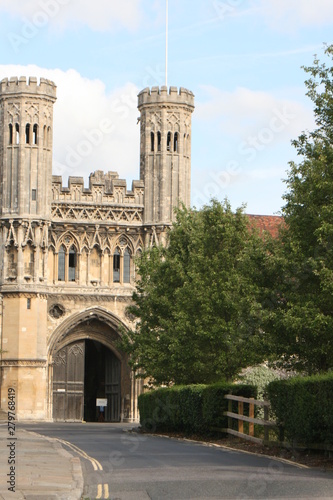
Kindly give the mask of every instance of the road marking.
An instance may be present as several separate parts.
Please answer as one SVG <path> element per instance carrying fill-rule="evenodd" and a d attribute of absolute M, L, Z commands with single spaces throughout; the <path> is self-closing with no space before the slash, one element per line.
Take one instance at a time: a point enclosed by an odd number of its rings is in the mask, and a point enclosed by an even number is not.
<path fill-rule="evenodd" d="M 108 484 L 104 484 L 104 499 L 109 499 L 109 486 Z"/>
<path fill-rule="evenodd" d="M 103 469 L 102 465 L 95 459 L 91 457 L 85 452 L 79 448 L 75 445 L 67 441 L 56 438 L 56 442 L 57 441 L 61 443 L 70 448 L 77 453 L 82 457 L 91 462 L 92 465 L 95 471 L 99 470 L 102 471 Z"/>
<path fill-rule="evenodd" d="M 105 499 L 109 499 L 109 485 L 107 484 L 101 485 L 103 484 L 98 484 L 97 487 L 97 493 L 96 500 L 104 498 Z M 104 497 L 103 494 L 103 486 L 104 488 Z"/>
<path fill-rule="evenodd" d="M 100 484 L 98 484 L 97 489 L 97 494 L 96 499 L 101 499 L 102 497 L 102 485 Z"/>

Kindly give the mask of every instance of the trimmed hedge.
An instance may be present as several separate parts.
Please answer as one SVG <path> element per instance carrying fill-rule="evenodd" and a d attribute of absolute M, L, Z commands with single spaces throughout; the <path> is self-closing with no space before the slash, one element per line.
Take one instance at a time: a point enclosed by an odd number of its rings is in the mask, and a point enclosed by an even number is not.
<path fill-rule="evenodd" d="M 228 427 L 228 417 L 223 416 L 223 412 L 228 411 L 228 401 L 224 399 L 224 395 L 231 394 L 248 398 L 257 398 L 257 390 L 256 386 L 248 384 L 217 383 L 206 387 L 203 393 L 203 417 L 205 428 L 213 427 L 226 428 Z M 234 401 L 232 411 L 238 414 L 238 403 Z M 244 415 L 248 414 L 248 405 L 244 405 Z M 236 429 L 238 426 L 237 421 L 233 421 Z"/>
<path fill-rule="evenodd" d="M 169 388 L 162 388 L 140 395 L 138 400 L 140 415 L 140 423 L 144 430 L 151 431 L 159 430 L 162 431 L 170 431 L 190 433 L 209 433 L 210 427 L 227 427 L 227 417 L 223 417 L 223 412 L 227 410 L 228 402 L 223 398 L 227 394 L 241 395 L 245 397 L 256 397 L 256 389 L 254 386 L 239 384 L 218 383 L 210 386 L 202 385 L 176 386 Z"/>
<path fill-rule="evenodd" d="M 268 386 L 268 394 L 272 409 L 275 414 L 278 423 L 284 430 L 286 440 L 294 444 L 298 444 L 311 445 L 309 444 L 333 445 L 333 373 L 325 375 L 321 375 L 309 377 L 296 377 L 291 379 L 271 382 Z"/>

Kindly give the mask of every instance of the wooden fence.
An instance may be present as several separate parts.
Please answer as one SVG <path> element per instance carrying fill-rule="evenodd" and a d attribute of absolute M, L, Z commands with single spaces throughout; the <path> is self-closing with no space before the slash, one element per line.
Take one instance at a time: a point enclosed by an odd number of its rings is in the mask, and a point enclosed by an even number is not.
<path fill-rule="evenodd" d="M 226 395 L 225 397 L 228 401 L 228 411 L 223 414 L 228 417 L 228 428 L 223 429 L 224 432 L 260 444 L 269 444 L 269 429 L 277 429 L 276 421 L 269 421 L 269 413 L 270 403 L 266 401 L 262 401 L 251 398 L 247 398 L 231 395 Z M 264 438 L 258 438 L 254 436 L 254 425 L 256 424 L 264 427 Z M 255 406 L 264 408 L 264 419 L 255 418 Z M 232 410 L 233 403 L 234 401 L 238 402 L 238 413 L 234 413 Z M 244 404 L 249 404 L 249 416 L 244 416 Z M 232 424 L 233 419 L 238 420 L 238 431 L 234 430 Z M 247 435 L 244 431 L 244 421 L 249 423 Z"/>
<path fill-rule="evenodd" d="M 305 450 L 318 450 L 327 452 L 330 458 L 333 454 L 333 449 L 332 445 L 316 444 L 311 444 L 289 443 L 284 441 L 284 429 L 277 426 L 277 422 L 269 419 L 270 402 L 266 401 L 262 401 L 228 394 L 224 397 L 228 402 L 228 411 L 222 414 L 228 417 L 228 428 L 212 428 L 211 430 L 221 431 L 228 434 L 260 444 L 277 446 L 281 446 L 290 449 Z M 263 438 L 254 437 L 254 424 L 264 427 Z M 264 408 L 264 419 L 255 418 L 255 406 Z M 269 440 L 269 433 L 270 429 L 274 429 L 278 430 L 277 440 L 273 441 Z M 232 412 L 233 402 L 238 402 L 238 413 Z M 249 416 L 244 415 L 244 404 L 249 404 Z M 238 431 L 233 429 L 233 420 L 238 420 Z M 248 433 L 244 433 L 244 422 L 248 422 Z"/>

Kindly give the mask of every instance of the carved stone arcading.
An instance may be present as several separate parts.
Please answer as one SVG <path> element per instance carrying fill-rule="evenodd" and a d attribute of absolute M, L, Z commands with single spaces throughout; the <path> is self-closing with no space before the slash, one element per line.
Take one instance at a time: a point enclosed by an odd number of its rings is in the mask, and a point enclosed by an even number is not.
<path fill-rule="evenodd" d="M 16 229 L 15 229 L 13 221 L 9 221 L 9 228 L 7 232 L 5 247 L 7 247 L 13 244 L 16 247 L 18 247 L 18 243 Z"/>
<path fill-rule="evenodd" d="M 148 121 L 150 129 L 153 130 L 157 130 L 161 129 L 162 123 L 162 117 L 160 112 L 151 112 Z M 145 124 L 146 123 L 142 122 L 142 128 L 144 129 Z"/>
<path fill-rule="evenodd" d="M 31 244 L 34 246 L 36 246 L 36 242 L 35 233 L 33 230 L 31 223 L 31 221 L 30 221 L 24 225 L 26 228 L 24 239 L 22 245 L 23 246 L 25 246 L 30 243 Z"/>
<path fill-rule="evenodd" d="M 141 235 L 129 230 L 128 232 L 109 232 L 108 228 L 102 227 L 95 225 L 88 229 L 84 227 L 78 227 L 74 230 L 68 230 L 66 227 L 54 225 L 50 232 L 50 245 L 57 253 L 62 245 L 69 250 L 73 245 L 80 254 L 84 251 L 90 252 L 93 248 L 97 247 L 102 253 L 113 253 L 117 247 L 123 252 L 127 247 L 131 254 L 135 255 L 138 250 L 143 248 L 143 241 Z"/>
<path fill-rule="evenodd" d="M 88 206 L 75 204 L 75 205 L 64 203 L 52 203 L 52 219 L 56 221 L 75 221 L 80 222 L 84 221 L 91 222 L 99 221 L 104 222 L 110 222 L 122 224 L 142 224 L 143 218 L 143 207 L 114 207 L 99 205 L 101 206 Z"/>
<path fill-rule="evenodd" d="M 129 287 L 125 289 L 123 288 L 118 290 L 119 294 L 107 292 L 101 289 L 98 289 L 96 294 L 91 294 L 88 290 L 86 294 L 79 292 L 74 292 L 71 294 L 65 292 L 58 296 L 59 300 L 67 301 L 74 300 L 78 303 L 84 303 L 88 304 L 90 303 L 97 304 L 101 302 L 101 301 L 106 302 L 132 303 L 132 292 L 134 291 L 134 287 Z M 125 295 L 127 291 L 128 295 Z"/>
<path fill-rule="evenodd" d="M 9 103 L 7 110 L 8 114 L 8 119 L 9 123 L 13 123 L 18 122 L 20 121 L 21 111 L 21 106 L 20 102 L 12 102 L 14 103 Z"/>
<path fill-rule="evenodd" d="M 32 103 L 28 101 L 27 103 L 26 101 L 26 107 L 25 111 L 27 122 L 39 124 L 39 103 Z"/>
<path fill-rule="evenodd" d="M 179 126 L 180 124 L 180 113 L 172 111 L 167 113 L 167 121 L 169 125 L 169 129 L 173 131 L 177 130 L 178 132 L 180 128 Z"/>

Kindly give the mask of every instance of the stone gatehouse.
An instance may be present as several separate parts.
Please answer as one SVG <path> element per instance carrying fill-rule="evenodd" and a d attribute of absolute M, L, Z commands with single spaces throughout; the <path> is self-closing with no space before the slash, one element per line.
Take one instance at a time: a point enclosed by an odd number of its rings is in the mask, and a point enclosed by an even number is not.
<path fill-rule="evenodd" d="M 106 421 L 137 421 L 137 397 L 143 386 L 129 367 L 127 357 L 116 345 L 122 329 L 132 324 L 125 310 L 130 303 L 135 281 L 135 257 L 146 247 L 164 240 L 166 230 L 173 220 L 173 207 L 181 202 L 190 206 L 191 148 L 191 116 L 194 109 L 194 95 L 184 88 L 166 87 L 145 89 L 138 95 L 138 108 L 140 112 L 140 180 L 133 182 L 130 191 L 115 171 L 96 171 L 90 175 L 89 186 L 85 187 L 83 177 L 70 177 L 65 188 L 61 177 L 52 175 L 53 125 L 53 109 L 56 99 L 56 85 L 47 79 L 21 78 L 3 79 L 0 83 L 0 184 L 1 196 L 0 259 L 1 263 L 0 286 L 1 408 L 6 411 L 8 388 L 15 388 L 17 400 L 17 418 L 39 420 L 81 420 L 94 421 L 102 415 L 95 402 L 97 398 L 107 399 L 107 406 L 102 414 Z"/>

